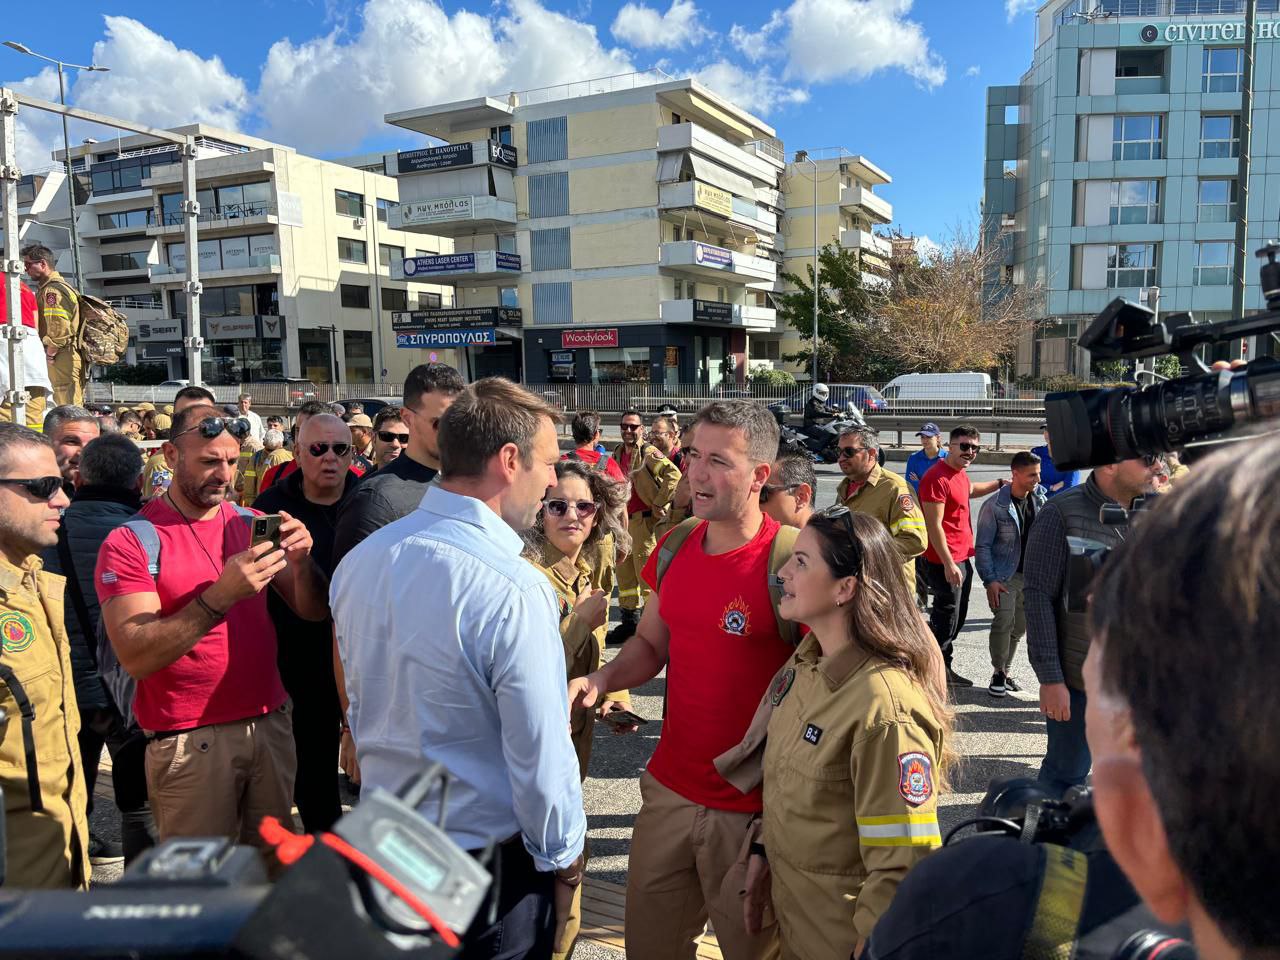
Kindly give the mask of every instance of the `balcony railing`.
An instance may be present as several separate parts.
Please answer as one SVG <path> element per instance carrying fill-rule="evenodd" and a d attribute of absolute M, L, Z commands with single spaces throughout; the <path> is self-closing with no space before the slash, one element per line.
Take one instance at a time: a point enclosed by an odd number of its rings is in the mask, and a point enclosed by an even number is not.
<path fill-rule="evenodd" d="M 273 203 L 254 203 L 229 204 L 217 207 L 202 208 L 197 216 L 197 222 L 205 223 L 220 220 L 230 220 L 277 215 L 278 211 L 277 205 Z M 163 213 L 163 226 L 183 225 L 186 221 L 186 214 L 179 212 Z"/>
<path fill-rule="evenodd" d="M 1187 16 L 1244 15 L 1247 0 L 1077 0 L 1057 13 L 1055 20 L 1058 25 L 1115 18 L 1161 18 Z M 1258 13 L 1275 13 L 1280 10 L 1280 0 L 1258 0 Z"/>

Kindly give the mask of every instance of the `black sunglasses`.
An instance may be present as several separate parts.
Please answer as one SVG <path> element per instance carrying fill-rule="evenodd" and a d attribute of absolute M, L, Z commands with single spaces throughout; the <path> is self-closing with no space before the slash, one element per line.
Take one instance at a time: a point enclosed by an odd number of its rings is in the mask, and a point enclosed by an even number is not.
<path fill-rule="evenodd" d="M 399 433 L 388 431 L 380 430 L 377 434 L 379 440 L 385 443 L 389 443 L 396 441 L 403 445 L 407 445 L 410 438 L 408 433 Z"/>
<path fill-rule="evenodd" d="M 966 453 L 971 452 L 980 452 L 982 448 L 980 444 L 967 442 L 957 442 L 956 446 L 960 452 Z"/>
<path fill-rule="evenodd" d="M 331 450 L 339 458 L 346 456 L 352 450 L 352 444 L 341 442 L 336 443 L 320 442 L 309 444 L 308 450 L 311 456 L 318 458 L 323 456 Z"/>
<path fill-rule="evenodd" d="M 849 571 L 840 575 L 859 577 L 862 567 L 862 548 L 854 529 L 851 510 L 843 504 L 835 504 L 816 513 L 815 518 L 829 521 L 838 522 L 848 536 L 853 555 Z"/>
<path fill-rule="evenodd" d="M 53 497 L 62 487 L 63 481 L 60 476 L 47 476 L 31 479 L 22 479 L 0 478 L 0 483 L 24 487 L 33 496 L 40 500 L 50 501 Z"/>
<path fill-rule="evenodd" d="M 620 424 L 620 430 L 629 432 L 642 430 L 642 424 Z"/>
<path fill-rule="evenodd" d="M 597 504 L 592 501 L 571 501 L 564 499 L 557 498 L 544 500 L 544 507 L 551 516 L 558 518 L 565 516 L 571 503 L 580 518 L 591 518 L 597 511 Z"/>
<path fill-rule="evenodd" d="M 799 484 L 781 485 L 773 485 L 765 483 L 760 490 L 759 502 L 762 506 L 769 501 L 774 493 L 779 492 L 791 492 L 798 488 Z"/>
<path fill-rule="evenodd" d="M 238 417 L 208 417 L 178 433 L 170 440 L 175 440 L 179 437 L 197 430 L 204 439 L 211 439 L 218 437 L 224 430 L 238 440 L 243 440 L 251 431 L 250 423 L 246 418 Z"/>
<path fill-rule="evenodd" d="M 838 449 L 839 455 L 846 459 L 851 459 L 859 453 L 869 449 L 865 447 L 857 447 L 843 446 Z"/>

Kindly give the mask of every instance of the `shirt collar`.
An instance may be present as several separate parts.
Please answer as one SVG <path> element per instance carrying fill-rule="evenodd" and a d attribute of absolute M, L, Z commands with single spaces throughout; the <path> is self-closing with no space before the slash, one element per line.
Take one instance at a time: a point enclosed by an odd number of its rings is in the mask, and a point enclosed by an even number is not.
<path fill-rule="evenodd" d="M 816 636 L 810 633 L 802 640 L 797 649 L 797 658 L 800 662 L 811 663 L 822 676 L 829 690 L 834 691 L 840 688 L 847 679 L 859 671 L 871 658 L 871 653 L 855 643 L 831 657 L 824 657 Z"/>
<path fill-rule="evenodd" d="M 26 559 L 21 567 L 13 565 L 7 558 L 0 556 L 0 592 L 10 594 L 21 590 L 24 585 L 29 589 L 34 591 L 36 587 L 36 575 L 42 568 L 42 561 L 38 555 L 31 555 Z"/>
<path fill-rule="evenodd" d="M 553 570 L 566 582 L 572 582 L 580 574 L 589 574 L 591 570 L 590 564 L 585 561 L 582 551 L 576 563 L 570 561 L 568 557 L 548 540 L 543 540 L 542 555 L 544 565 Z"/>
<path fill-rule="evenodd" d="M 517 557 L 524 549 L 524 541 L 503 519 L 484 503 L 476 498 L 453 493 L 435 484 L 429 486 L 418 509 L 443 517 L 469 524 L 485 531 L 502 551 Z"/>

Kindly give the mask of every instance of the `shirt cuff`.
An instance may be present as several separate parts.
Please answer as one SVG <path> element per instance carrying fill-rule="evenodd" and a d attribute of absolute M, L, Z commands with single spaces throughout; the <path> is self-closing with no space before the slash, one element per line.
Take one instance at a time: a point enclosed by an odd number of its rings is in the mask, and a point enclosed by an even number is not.
<path fill-rule="evenodd" d="M 553 854 L 549 854 L 539 851 L 529 842 L 528 838 L 522 835 L 522 841 L 526 849 L 534 861 L 536 869 L 540 872 L 552 872 L 566 868 L 574 863 L 584 850 L 585 844 L 585 814 L 582 821 L 582 828 L 566 846 Z"/>

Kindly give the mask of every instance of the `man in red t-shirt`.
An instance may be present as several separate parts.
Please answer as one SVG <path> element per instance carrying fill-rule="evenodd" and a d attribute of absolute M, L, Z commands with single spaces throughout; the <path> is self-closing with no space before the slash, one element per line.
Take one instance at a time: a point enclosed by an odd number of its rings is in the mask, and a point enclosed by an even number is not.
<path fill-rule="evenodd" d="M 971 687 L 973 682 L 952 671 L 953 641 L 965 623 L 973 573 L 974 539 L 970 515 L 970 500 L 992 494 L 1007 481 L 1003 479 L 974 484 L 966 471 L 981 450 L 979 430 L 962 424 L 951 431 L 947 456 L 935 462 L 920 481 L 918 492 L 925 518 L 929 544 L 924 554 L 924 573 L 934 600 L 930 616 L 930 627 L 944 655 L 949 685 L 957 687 Z"/>
<path fill-rule="evenodd" d="M 595 446 L 601 442 L 602 432 L 600 414 L 593 411 L 580 411 L 574 416 L 571 426 L 571 430 L 575 445 L 575 449 L 560 459 L 578 460 L 598 469 L 602 469 L 609 478 L 619 482 L 627 482 L 627 475 L 614 458 L 597 450 Z M 603 458 L 606 462 L 602 468 L 597 466 Z"/>
<path fill-rule="evenodd" d="M 259 844 L 258 824 L 268 814 L 289 824 L 295 763 L 289 707 L 276 665 L 276 634 L 268 613 L 264 588 L 270 584 L 301 618 L 318 621 L 328 616 L 326 581 L 309 556 L 312 540 L 303 523 L 281 512 L 279 548 L 267 541 L 250 547 L 250 526 L 225 499 L 238 462 L 243 419 L 223 417 L 213 405 L 195 404 L 175 413 L 171 439 L 161 448 L 174 476 L 167 493 L 150 501 L 139 514 L 154 525 L 160 544 L 159 573 L 150 574 L 144 549 L 134 532 L 122 526 L 111 532 L 100 550 L 94 578 L 108 635 L 123 668 L 139 682 L 133 712 L 149 739 L 145 764 L 151 807 L 161 837 L 223 835 L 244 843 Z"/>
<path fill-rule="evenodd" d="M 660 741 L 641 781 L 643 804 L 635 823 L 629 861 L 625 924 L 627 956 L 633 960 L 691 959 L 708 916 L 727 960 L 750 960 L 771 955 L 776 942 L 773 926 L 753 937 L 746 932 L 739 891 L 745 887 L 745 876 L 727 879 L 741 850 L 749 821 L 762 810 L 760 790 L 744 795 L 723 779 L 713 765 L 714 758 L 740 742 L 771 679 L 793 651 L 780 636 L 768 589 L 769 552 L 780 525 L 760 511 L 759 497 L 778 447 L 778 426 L 766 407 L 740 399 L 709 403 L 695 418 L 687 465 L 694 515 L 703 521 L 688 536 L 657 583 L 658 550 L 649 559 L 641 575 L 654 591 L 634 634 L 616 658 L 599 671 L 570 683 L 570 703 L 592 706 L 609 690 L 640 686 L 667 667 L 667 706 Z"/>

